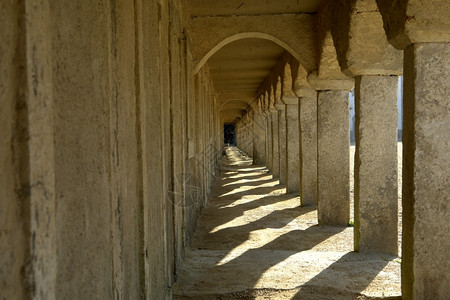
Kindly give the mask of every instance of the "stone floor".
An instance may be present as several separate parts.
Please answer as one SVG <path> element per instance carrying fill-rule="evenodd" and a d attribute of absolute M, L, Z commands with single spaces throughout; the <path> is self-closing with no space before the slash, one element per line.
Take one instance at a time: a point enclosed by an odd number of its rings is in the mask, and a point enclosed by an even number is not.
<path fill-rule="evenodd" d="M 220 176 L 217 177 L 208 205 L 203 209 L 191 247 L 187 250 L 184 266 L 172 291 L 174 299 L 324 299 L 400 299 L 400 266 L 398 257 L 376 254 L 362 254 L 353 252 L 353 227 L 317 226 L 317 212 L 315 207 L 299 207 L 300 200 L 297 194 L 286 195 L 284 188 L 268 174 L 265 167 L 251 165 L 251 160 L 237 148 L 229 147 L 221 162 Z"/>

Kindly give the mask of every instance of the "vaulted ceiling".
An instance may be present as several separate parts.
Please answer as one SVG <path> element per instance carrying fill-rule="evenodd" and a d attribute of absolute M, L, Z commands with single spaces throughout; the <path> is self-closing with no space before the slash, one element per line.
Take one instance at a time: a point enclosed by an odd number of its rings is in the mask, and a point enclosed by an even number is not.
<path fill-rule="evenodd" d="M 272 41 L 254 38 L 248 38 L 235 41 L 224 46 L 211 57 L 207 63 L 211 73 L 216 91 L 219 95 L 222 119 L 227 123 L 238 119 L 255 99 L 257 91 L 286 50 Z M 297 14 L 312 14 L 318 12 L 321 0 L 279 0 L 275 1 L 269 0 L 188 0 L 192 18 L 205 17 L 218 17 L 242 15 L 249 16 L 272 15 Z"/>
<path fill-rule="evenodd" d="M 190 11 L 192 16 L 213 16 L 236 15 L 248 15 L 287 14 L 310 13 L 316 13 L 320 5 L 321 0 L 188 0 Z"/>

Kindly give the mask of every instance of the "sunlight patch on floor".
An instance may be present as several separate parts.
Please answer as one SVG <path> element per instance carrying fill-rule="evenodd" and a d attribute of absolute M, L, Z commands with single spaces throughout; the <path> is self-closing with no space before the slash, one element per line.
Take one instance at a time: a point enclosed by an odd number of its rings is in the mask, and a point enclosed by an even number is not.
<path fill-rule="evenodd" d="M 234 207 L 240 205 L 246 204 L 250 202 L 259 200 L 268 196 L 265 195 L 263 194 L 260 195 L 258 195 L 244 196 L 237 200 L 227 205 L 220 206 L 219 209 L 222 209 Z"/>
<path fill-rule="evenodd" d="M 240 179 L 245 177 L 256 176 L 261 176 L 265 174 L 264 179 L 265 177 L 270 178 L 272 178 L 272 175 L 268 175 L 259 171 L 257 172 L 253 172 L 245 173 L 245 175 L 241 174 L 243 173 L 233 172 L 229 172 L 225 173 L 226 177 L 223 178 L 225 179 Z"/>
<path fill-rule="evenodd" d="M 297 219 L 294 219 L 285 226 L 281 228 L 271 228 L 259 229 L 249 232 L 249 238 L 241 244 L 234 248 L 219 262 L 215 265 L 218 266 L 223 265 L 237 258 L 244 253 L 249 250 L 254 249 L 258 249 L 270 243 L 289 232 L 286 228 L 292 227 L 291 223 L 295 223 Z"/>
<path fill-rule="evenodd" d="M 258 207 L 257 208 L 251 209 L 244 212 L 243 215 L 239 216 L 228 222 L 220 225 L 213 228 L 209 233 L 215 233 L 225 229 L 240 226 L 247 225 L 255 222 L 269 215 L 278 209 L 269 209 L 265 210 L 264 208 Z M 279 201 L 271 206 L 276 208 L 275 204 L 282 207 L 277 211 L 281 211 L 283 210 L 297 207 L 298 205 L 291 200 L 293 199 L 288 199 L 284 201 Z M 296 218 L 293 219 L 296 220 Z"/>
<path fill-rule="evenodd" d="M 296 264 L 297 266 L 299 259 L 295 257 L 302 256 L 310 252 L 303 252 L 299 253 L 294 253 L 265 271 L 261 276 L 254 286 L 256 288 L 263 288 L 266 282 L 273 284 L 275 278 L 280 282 L 290 282 L 292 277 L 299 276 L 301 272 L 302 281 L 307 282 L 316 277 L 325 269 L 329 268 L 333 264 L 347 254 L 347 252 L 334 253 L 332 258 L 325 259 L 321 258 L 320 268 L 317 268 L 316 259 L 312 257 L 309 261 L 301 260 L 303 263 L 301 268 L 293 268 Z M 303 272 L 301 271 L 308 267 L 308 272 Z"/>
<path fill-rule="evenodd" d="M 235 206 L 248 204 L 252 202 L 260 200 L 267 197 L 267 195 L 263 194 L 259 195 L 255 195 L 245 196 L 227 205 L 221 206 L 218 208 L 221 209 L 230 208 Z M 298 200 L 298 204 L 297 202 L 292 203 L 292 208 L 297 207 L 301 200 L 297 197 L 293 197 L 282 201 L 279 200 L 275 202 L 266 205 L 275 205 L 282 206 L 286 208 L 291 208 L 285 204 L 291 202 Z M 280 190 L 276 190 L 274 191 L 278 191 Z"/>
<path fill-rule="evenodd" d="M 260 177 L 255 179 L 247 179 L 243 178 L 241 179 L 237 182 L 235 181 L 221 185 L 224 187 L 232 185 L 236 185 L 240 183 L 249 183 L 256 182 L 267 181 L 272 180 L 272 176 L 269 175 L 269 176 Z M 275 180 L 272 181 L 276 182 Z"/>
<path fill-rule="evenodd" d="M 235 194 L 239 192 L 247 192 L 251 193 L 251 190 L 264 187 L 274 187 L 278 185 L 278 182 L 270 182 L 256 186 L 248 186 L 244 185 L 232 190 L 232 191 L 226 193 L 219 196 L 219 198 Z M 281 190 L 283 190 L 283 188 L 278 189 Z"/>

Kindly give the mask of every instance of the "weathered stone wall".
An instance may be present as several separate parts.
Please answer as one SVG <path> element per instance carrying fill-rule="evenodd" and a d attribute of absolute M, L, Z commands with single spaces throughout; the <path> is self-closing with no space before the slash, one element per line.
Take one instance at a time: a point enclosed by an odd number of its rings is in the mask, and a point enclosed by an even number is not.
<path fill-rule="evenodd" d="M 188 244 L 193 233 L 196 227 L 196 220 L 201 209 L 207 201 L 209 192 L 212 186 L 217 161 L 222 152 L 223 136 L 223 129 L 220 128 L 221 121 L 217 118 L 218 104 L 213 84 L 206 65 L 195 75 L 194 80 L 195 84 L 192 93 L 188 95 L 187 106 L 187 128 L 190 138 L 186 141 L 187 147 L 187 155 L 185 177 L 185 222 L 185 243 Z M 193 69 L 187 68 L 189 74 Z"/>
<path fill-rule="evenodd" d="M 53 72 L 54 76 L 53 87 L 55 118 L 55 170 L 57 249 L 57 267 L 56 298 L 113 297 L 113 282 L 106 277 L 115 270 L 115 228 L 117 217 L 112 214 L 118 205 L 111 181 L 119 174 L 115 172 L 110 175 L 110 163 L 117 164 L 117 158 L 110 162 L 110 145 L 117 149 L 117 139 L 110 141 L 111 136 L 119 133 L 110 132 L 113 128 L 111 111 L 118 110 L 118 95 L 114 95 L 110 79 L 110 54 L 112 44 L 109 30 L 112 19 L 105 12 L 109 11 L 108 3 L 104 1 L 93 7 L 82 1 L 73 1 L 69 3 L 61 2 L 51 3 L 52 36 Z M 84 266 L 74 270 L 74 266 Z M 114 102 L 110 103 L 112 97 Z"/>
<path fill-rule="evenodd" d="M 26 122 L 22 126 L 21 121 L 26 121 L 27 115 L 25 103 L 25 55 L 23 30 L 24 22 L 24 4 L 19 1 L 9 1 L 0 3 L 0 30 L 2 38 L 0 45 L 0 97 L 1 101 L 0 118 L 0 191 L 0 297 L 4 299 L 21 298 L 25 297 L 28 286 L 22 270 L 26 269 L 29 250 L 29 199 L 27 191 L 29 186 L 28 169 L 28 148 L 26 143 L 27 131 Z"/>
<path fill-rule="evenodd" d="M 253 152 L 254 144 L 253 146 L 254 138 L 254 127 L 253 112 L 247 112 L 244 117 L 239 120 L 236 125 L 236 134 L 237 146 L 241 149 L 251 157 L 253 157 Z"/>
<path fill-rule="evenodd" d="M 0 89 L 2 104 L 0 119 L 1 208 L 0 213 L 0 299 L 40 298 L 45 299 L 139 298 L 158 299 L 171 298 L 169 289 L 181 267 L 185 249 L 195 228 L 196 216 L 206 200 L 213 181 L 215 162 L 220 152 L 218 109 L 211 78 L 207 70 L 200 70 L 201 79 L 195 88 L 194 82 L 188 12 L 183 1 L 145 1 L 105 0 L 94 3 L 83 1 L 44 1 L 27 0 L 16 3 L 9 1 L 0 4 L 0 30 L 2 37 L 0 48 Z"/>

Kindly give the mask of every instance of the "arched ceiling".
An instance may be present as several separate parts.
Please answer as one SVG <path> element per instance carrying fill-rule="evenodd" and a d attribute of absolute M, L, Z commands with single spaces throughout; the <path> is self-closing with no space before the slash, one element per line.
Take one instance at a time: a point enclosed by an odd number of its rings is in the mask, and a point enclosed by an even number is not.
<path fill-rule="evenodd" d="M 248 108 L 249 107 L 248 103 L 240 100 L 232 100 L 226 102 L 221 105 L 220 109 L 220 113 L 222 117 L 223 122 L 226 123 L 230 123 L 234 122 L 236 118 L 242 116 L 243 112 L 245 112 Z"/>
<path fill-rule="evenodd" d="M 221 110 L 224 119 L 230 122 L 242 114 L 242 111 L 247 109 L 256 96 L 256 92 L 258 88 L 269 75 L 271 70 L 276 64 L 285 51 L 283 48 L 271 41 L 262 39 L 242 39 L 226 45 L 214 54 L 208 61 L 209 70 L 213 80 L 216 91 L 219 95 L 219 99 L 221 103 L 229 102 Z M 233 105 L 234 109 L 226 109 L 228 105 Z"/>
<path fill-rule="evenodd" d="M 225 45 L 212 55 L 207 62 L 221 106 L 220 111 L 224 122 L 229 123 L 241 117 L 250 107 L 256 109 L 255 100 L 258 89 L 287 50 L 273 41 L 267 39 L 250 37 L 239 39 Z M 317 12 L 322 0 L 279 0 L 275 1 L 247 0 L 187 0 L 192 18 L 196 20 L 211 17 L 244 16 L 280 15 L 309 14 Z"/>
<path fill-rule="evenodd" d="M 270 73 L 270 71 L 278 61 L 284 52 L 284 49 L 271 41 L 260 39 L 242 39 L 229 44 L 220 49 L 216 54 L 211 57 L 208 63 L 216 90 L 220 93 L 235 92 L 254 92 L 260 85 L 263 81 Z"/>

